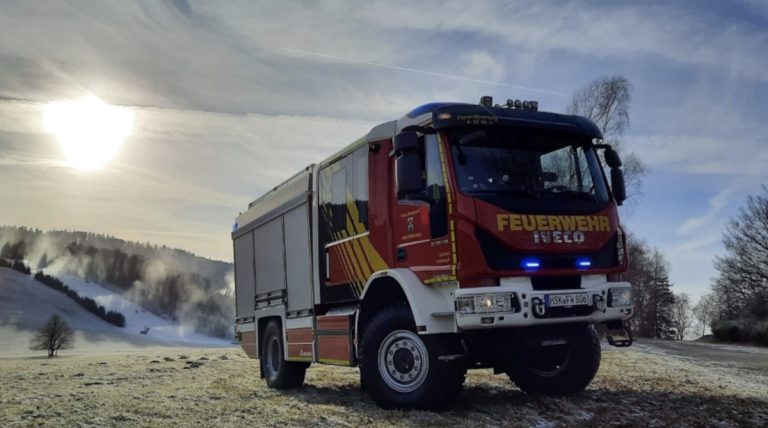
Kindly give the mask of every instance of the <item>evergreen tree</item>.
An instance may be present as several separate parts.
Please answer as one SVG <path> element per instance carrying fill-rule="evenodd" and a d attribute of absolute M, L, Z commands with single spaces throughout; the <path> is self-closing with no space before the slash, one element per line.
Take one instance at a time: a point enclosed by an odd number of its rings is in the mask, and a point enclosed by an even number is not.
<path fill-rule="evenodd" d="M 661 252 L 656 248 L 649 248 L 645 242 L 635 239 L 632 235 L 628 235 L 628 255 L 631 261 L 629 268 L 623 277 L 633 285 L 635 313 L 631 321 L 632 329 L 637 336 L 659 338 L 668 336 L 671 327 L 672 319 L 671 313 L 674 300 L 668 275 L 668 263 Z"/>

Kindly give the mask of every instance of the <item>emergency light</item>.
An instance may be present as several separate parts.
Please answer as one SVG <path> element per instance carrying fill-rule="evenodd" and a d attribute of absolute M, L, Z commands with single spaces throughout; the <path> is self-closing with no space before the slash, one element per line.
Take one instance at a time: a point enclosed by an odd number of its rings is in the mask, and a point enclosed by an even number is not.
<path fill-rule="evenodd" d="M 534 270 L 534 271 L 539 269 L 541 265 L 539 259 L 533 258 L 527 258 L 521 261 L 521 263 L 523 268 L 530 271 Z"/>

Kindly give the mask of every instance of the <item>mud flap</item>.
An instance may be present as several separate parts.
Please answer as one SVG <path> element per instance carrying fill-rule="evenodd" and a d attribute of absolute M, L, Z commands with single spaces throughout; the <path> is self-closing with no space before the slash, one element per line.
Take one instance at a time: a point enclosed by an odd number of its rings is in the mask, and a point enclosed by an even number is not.
<path fill-rule="evenodd" d="M 606 338 L 609 344 L 609 345 L 617 347 L 627 347 L 631 346 L 634 340 L 632 334 L 630 330 L 627 326 L 623 326 L 619 329 L 615 330 L 610 330 L 606 332 Z"/>

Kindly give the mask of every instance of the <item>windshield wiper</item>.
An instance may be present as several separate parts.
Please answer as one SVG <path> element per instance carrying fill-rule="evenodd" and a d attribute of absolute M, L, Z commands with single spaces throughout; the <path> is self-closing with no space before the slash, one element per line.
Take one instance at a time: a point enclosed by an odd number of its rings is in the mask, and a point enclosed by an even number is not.
<path fill-rule="evenodd" d="M 539 195 L 538 193 L 526 190 L 507 190 L 503 189 L 495 190 L 489 190 L 476 189 L 464 192 L 475 195 L 479 194 L 494 195 L 498 195 L 500 194 L 527 197 L 533 199 L 539 199 Z"/>
<path fill-rule="evenodd" d="M 543 194 L 558 196 L 565 195 L 569 197 L 573 197 L 577 199 L 593 201 L 596 199 L 594 194 L 590 192 L 579 191 L 571 190 L 561 190 L 556 192 L 550 191 L 544 191 Z"/>

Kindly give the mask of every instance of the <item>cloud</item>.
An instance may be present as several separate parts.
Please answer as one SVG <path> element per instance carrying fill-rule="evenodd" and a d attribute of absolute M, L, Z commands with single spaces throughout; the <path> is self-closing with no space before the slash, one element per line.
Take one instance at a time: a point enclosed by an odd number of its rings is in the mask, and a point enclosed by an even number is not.
<path fill-rule="evenodd" d="M 361 6 L 353 2 L 277 3 L 235 2 L 158 2 L 140 3 L 118 2 L 41 4 L 36 2 L 0 5 L 0 94 L 44 100 L 80 96 L 90 91 L 112 103 L 238 113 L 309 115 L 378 119 L 383 106 L 365 102 L 357 93 L 407 94 L 413 105 L 430 100 L 429 94 L 444 87 L 460 85 L 459 98 L 472 101 L 498 84 L 526 91 L 547 91 L 562 95 L 573 83 L 564 77 L 556 82 L 537 82 L 537 75 L 557 69 L 557 59 L 569 54 L 595 59 L 610 58 L 672 63 L 708 69 L 726 75 L 768 81 L 768 57 L 754 54 L 768 44 L 766 28 L 738 26 L 726 17 L 713 16 L 666 3 L 634 5 L 622 4 L 542 2 L 531 3 L 465 2 L 371 2 Z M 530 65 L 532 57 L 547 58 L 534 68 Z"/>
<path fill-rule="evenodd" d="M 287 52 L 323 59 L 384 68 L 393 70 L 449 79 L 509 88 L 520 89 L 533 92 L 564 96 L 565 94 L 537 88 L 526 87 L 502 82 L 498 81 L 504 76 L 504 67 L 486 52 L 478 51 L 474 51 L 464 56 L 464 63 L 463 70 L 465 75 L 477 75 L 488 76 L 488 79 L 480 79 L 449 74 L 425 70 L 365 61 L 354 59 L 296 49 L 286 49 Z"/>
<path fill-rule="evenodd" d="M 736 179 L 731 181 L 727 186 L 722 189 L 709 199 L 707 211 L 702 215 L 690 218 L 683 222 L 677 231 L 678 236 L 689 237 L 696 235 L 709 234 L 710 237 L 704 239 L 705 245 L 711 244 L 714 236 L 715 241 L 719 240 L 720 232 L 723 222 L 723 209 L 736 205 L 737 200 L 736 196 L 741 196 L 745 187 L 744 181 Z M 696 247 L 692 242 L 688 242 L 680 247 L 681 250 L 689 250 Z"/>
<path fill-rule="evenodd" d="M 403 28 L 437 31 L 444 33 L 457 32 L 482 34 L 511 46 L 540 50 L 572 52 L 588 56 L 625 58 L 638 55 L 662 58 L 667 61 L 705 67 L 725 73 L 768 82 L 768 57 L 757 55 L 768 42 L 768 32 L 765 27 L 746 27 L 737 25 L 726 16 L 702 13 L 666 2 L 631 4 L 540 1 L 533 4 L 526 2 L 511 2 L 501 5 L 492 1 L 474 1 L 471 8 L 461 1 L 441 2 L 439 6 L 425 2 L 414 5 L 404 0 L 398 3 L 379 3 L 362 11 L 366 19 L 381 27 L 388 27 L 395 31 Z"/>
<path fill-rule="evenodd" d="M 627 137 L 627 148 L 639 154 L 643 161 L 653 168 L 664 169 L 671 171 L 702 174 L 732 175 L 766 177 L 765 166 L 768 162 L 768 146 L 757 137 L 749 137 L 749 128 L 745 128 L 741 134 L 734 134 L 728 137 L 714 137 L 709 135 L 638 135 Z"/>

